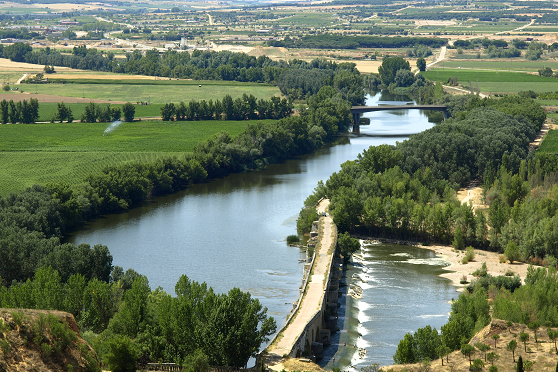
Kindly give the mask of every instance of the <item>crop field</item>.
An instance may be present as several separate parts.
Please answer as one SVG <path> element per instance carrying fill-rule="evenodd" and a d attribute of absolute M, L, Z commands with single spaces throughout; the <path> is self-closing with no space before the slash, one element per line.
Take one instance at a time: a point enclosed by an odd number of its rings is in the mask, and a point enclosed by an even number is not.
<path fill-rule="evenodd" d="M 12 192 L 18 192 L 34 184 L 43 184 L 47 182 L 65 182 L 69 184 L 77 184 L 89 175 L 97 173 L 107 166 L 138 162 L 146 162 L 169 156 L 182 156 L 186 153 L 191 152 L 196 144 L 207 140 L 217 133 L 224 131 L 235 137 L 253 121 L 207 121 L 185 122 L 144 122 L 122 123 L 117 128 L 103 136 L 108 123 L 35 124 L 25 125 L 0 125 L 0 181 L 0 195 L 6 195 Z"/>
<path fill-rule="evenodd" d="M 486 61 L 478 60 L 456 61 L 445 61 L 439 65 L 447 68 L 454 69 L 460 67 L 462 68 L 473 69 L 506 70 L 511 71 L 533 71 L 535 72 L 542 68 L 547 67 L 554 69 L 558 69 L 558 62 L 546 60 L 534 61 L 519 60 L 515 61 L 507 59 L 502 59 L 502 61 Z"/>
<path fill-rule="evenodd" d="M 426 78 L 431 80 L 438 81 L 445 83 L 451 78 L 457 77 L 459 85 L 469 87 L 470 81 L 475 89 L 478 81 L 481 92 L 499 93 L 515 93 L 521 91 L 532 90 L 536 92 L 542 92 L 555 91 L 558 86 L 558 80 L 551 77 L 544 77 L 536 75 L 524 73 L 504 71 L 486 71 L 472 70 L 450 69 L 434 69 L 423 73 Z"/>
<path fill-rule="evenodd" d="M 427 79 L 444 82 L 449 79 L 457 76 L 460 83 L 472 81 L 487 82 L 519 82 L 523 83 L 527 82 L 542 83 L 558 83 L 557 79 L 550 77 L 546 77 L 525 73 L 502 71 L 465 70 L 459 69 L 442 69 L 436 68 L 422 73 Z"/>
<path fill-rule="evenodd" d="M 161 116 L 160 110 L 163 104 L 150 104 L 148 105 L 134 105 L 135 109 L 135 118 L 152 118 Z M 39 117 L 38 121 L 41 122 L 50 121 L 53 115 L 57 114 L 58 103 L 54 102 L 40 102 L 39 107 Z M 79 120 L 84 112 L 85 108 L 90 103 L 66 103 L 65 105 L 71 109 L 75 120 Z M 122 105 L 118 104 L 113 105 L 103 104 L 98 104 L 98 106 L 103 108 L 107 106 L 113 107 L 117 107 L 121 109 Z"/>
<path fill-rule="evenodd" d="M 550 130 L 545 137 L 541 145 L 537 151 L 539 152 L 550 153 L 558 153 L 558 130 Z"/>
<path fill-rule="evenodd" d="M 304 25 L 312 27 L 316 27 L 325 26 L 329 25 L 337 20 L 337 17 L 332 14 L 326 13 L 297 13 L 296 15 L 289 17 L 276 21 L 277 24 L 284 25 Z"/>
<path fill-rule="evenodd" d="M 502 93 L 516 93 L 522 91 L 527 91 L 531 90 L 538 93 L 545 92 L 556 91 L 558 87 L 558 80 L 554 82 L 526 82 L 519 84 L 516 82 L 485 82 L 479 83 L 480 88 L 481 92 Z"/>
<path fill-rule="evenodd" d="M 253 95 L 258 99 L 268 99 L 273 96 L 280 96 L 281 94 L 278 88 L 270 85 L 248 83 L 240 84 L 230 84 L 230 82 L 216 81 L 198 81 L 188 84 L 132 84 L 128 81 L 122 84 L 103 82 L 98 81 L 85 84 L 34 84 L 22 85 L 21 89 L 31 92 L 56 96 L 79 97 L 91 99 L 102 99 L 111 101 L 165 103 L 198 100 L 202 97 L 206 100 L 221 100 L 227 93 L 234 98 L 241 97 L 244 93 Z M 156 81 L 146 80 L 145 82 L 158 82 Z"/>

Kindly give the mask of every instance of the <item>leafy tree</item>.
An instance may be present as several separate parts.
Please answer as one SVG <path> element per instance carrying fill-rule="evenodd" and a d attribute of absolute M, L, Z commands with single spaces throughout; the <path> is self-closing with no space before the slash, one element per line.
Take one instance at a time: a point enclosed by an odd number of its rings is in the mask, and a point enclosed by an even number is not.
<path fill-rule="evenodd" d="M 463 344 L 461 348 L 461 353 L 469 359 L 470 365 L 471 367 L 472 362 L 471 358 L 475 352 L 475 348 L 471 345 L 467 344 Z"/>
<path fill-rule="evenodd" d="M 349 233 L 345 232 L 338 235 L 338 246 L 340 250 L 344 257 L 349 258 L 353 253 L 357 252 L 360 248 L 360 244 L 359 240 L 351 237 Z"/>
<path fill-rule="evenodd" d="M 25 62 L 25 57 L 28 53 L 32 52 L 32 48 L 29 44 L 21 42 L 17 42 L 3 48 L 3 57 L 18 62 Z"/>
<path fill-rule="evenodd" d="M 496 350 L 497 348 L 497 342 L 500 337 L 500 335 L 496 333 L 491 336 L 491 337 L 494 341 L 494 346 Z"/>
<path fill-rule="evenodd" d="M 500 357 L 499 355 L 494 352 L 491 352 L 487 354 L 486 357 L 491 364 L 492 366 L 496 360 L 497 361 Z"/>
<path fill-rule="evenodd" d="M 480 359 L 475 359 L 471 365 L 470 366 L 470 370 L 472 371 L 481 372 L 485 365 L 483 361 Z"/>
<path fill-rule="evenodd" d="M 521 354 L 518 358 L 517 365 L 517 372 L 524 372 L 524 365 L 523 360 Z"/>
<path fill-rule="evenodd" d="M 412 334 L 407 333 L 402 340 L 399 341 L 398 347 L 393 357 L 394 363 L 399 364 L 405 364 L 412 363 L 416 362 L 416 357 L 414 353 L 414 342 Z"/>
<path fill-rule="evenodd" d="M 388 57 L 383 60 L 381 65 L 378 69 L 379 75 L 382 82 L 385 86 L 387 86 L 395 81 L 397 71 L 402 70 L 411 70 L 410 66 L 408 61 L 406 61 L 401 57 Z"/>
<path fill-rule="evenodd" d="M 201 349 L 197 349 L 193 354 L 187 355 L 183 362 L 184 370 L 187 372 L 209 372 L 210 368 L 207 355 L 205 355 Z"/>
<path fill-rule="evenodd" d="M 234 288 L 225 295 L 220 296 L 218 305 L 213 308 L 207 319 L 207 325 L 203 331 L 204 338 L 208 344 L 204 351 L 213 365 L 225 365 L 239 367 L 245 366 L 250 358 L 257 354 L 262 343 L 268 341 L 268 337 L 276 331 L 276 325 L 274 319 L 267 316 L 267 308 L 263 308 L 257 299 L 252 299 L 249 293 L 243 293 L 238 288 Z"/>
<path fill-rule="evenodd" d="M 128 102 L 122 106 L 122 111 L 124 118 L 125 121 L 127 122 L 131 122 L 134 120 L 135 112 L 135 107 L 129 102 Z"/>
<path fill-rule="evenodd" d="M 8 102 L 4 99 L 0 102 L 0 106 L 1 118 L 2 124 L 7 124 L 9 120 L 9 106 Z"/>
<path fill-rule="evenodd" d="M 554 342 L 556 352 L 558 355 L 557 339 L 558 341 L 558 330 L 552 330 L 551 328 L 547 328 L 547 334 L 549 338 L 550 341 Z"/>
<path fill-rule="evenodd" d="M 173 103 L 168 103 L 164 105 L 163 105 L 160 110 L 161 110 L 161 114 L 163 122 L 164 121 L 168 121 L 172 119 L 175 114 L 175 107 Z"/>
<path fill-rule="evenodd" d="M 524 348 L 526 353 L 526 343 L 527 343 L 529 339 L 529 335 L 527 333 L 523 332 L 521 332 L 519 336 L 520 341 L 524 343 Z"/>
<path fill-rule="evenodd" d="M 416 64 L 417 68 L 422 72 L 427 70 L 426 69 L 427 64 L 425 59 L 421 57 L 417 59 Z"/>
<path fill-rule="evenodd" d="M 125 336 L 118 335 L 108 341 L 108 346 L 109 352 L 104 357 L 104 361 L 112 372 L 117 372 L 136 371 L 137 365 L 137 360 L 139 356 L 139 350 L 132 340 Z"/>
<path fill-rule="evenodd" d="M 535 322 L 531 322 L 528 324 L 528 328 L 532 330 L 534 334 L 535 343 L 537 343 L 537 332 L 540 327 L 540 323 L 537 321 L 533 321 Z"/>
<path fill-rule="evenodd" d="M 510 264 L 514 262 L 519 260 L 520 256 L 519 248 L 517 247 L 516 243 L 510 240 L 507 244 L 504 254 L 506 258 L 510 261 Z"/>
<path fill-rule="evenodd" d="M 517 347 L 517 341 L 512 339 L 507 345 L 507 350 L 512 352 L 513 361 L 515 362 L 515 351 Z"/>
<path fill-rule="evenodd" d="M 452 350 L 450 348 L 443 344 L 441 344 L 437 349 L 437 353 L 440 358 L 441 358 L 442 366 L 444 365 L 443 362 L 444 357 L 446 357 L 446 364 L 449 363 L 449 354 L 450 354 Z"/>
<path fill-rule="evenodd" d="M 490 349 L 490 346 L 484 343 L 478 342 L 476 344 L 475 342 L 475 347 L 480 351 L 484 353 L 485 358 L 485 362 L 487 357 L 487 353 Z"/>

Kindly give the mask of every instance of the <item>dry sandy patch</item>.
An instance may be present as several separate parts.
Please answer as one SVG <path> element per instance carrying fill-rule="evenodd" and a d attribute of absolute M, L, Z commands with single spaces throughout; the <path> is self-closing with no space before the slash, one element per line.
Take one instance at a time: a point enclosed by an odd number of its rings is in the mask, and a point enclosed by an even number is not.
<path fill-rule="evenodd" d="M 241 45 L 221 45 L 213 44 L 211 48 L 216 52 L 223 51 L 239 52 L 248 53 L 254 49 L 254 47 L 247 46 Z"/>
<path fill-rule="evenodd" d="M 445 21 L 427 20 L 415 20 L 415 25 L 418 26 L 447 26 L 454 25 L 457 23 L 454 21 Z"/>
<path fill-rule="evenodd" d="M 356 64 L 356 68 L 362 73 L 378 73 L 378 68 L 381 64 L 383 62 L 378 60 L 362 61 L 354 60 L 352 61 L 348 61 Z"/>
<path fill-rule="evenodd" d="M 439 275 L 451 280 L 454 286 L 458 287 L 458 291 L 462 291 L 466 284 L 461 284 L 460 281 L 465 275 L 469 283 L 473 278 L 472 273 L 481 268 L 483 263 L 486 263 L 488 274 L 495 276 L 505 275 L 509 270 L 515 275 L 519 275 L 523 282 L 527 274 L 527 269 L 530 265 L 523 263 L 516 263 L 512 264 L 506 263 L 500 263 L 499 257 L 500 253 L 479 250 L 475 250 L 475 259 L 466 264 L 462 264 L 461 261 L 465 255 L 465 251 L 457 250 L 450 246 L 441 246 L 418 246 L 433 251 L 442 257 L 451 264 L 444 268 L 450 272 Z"/>

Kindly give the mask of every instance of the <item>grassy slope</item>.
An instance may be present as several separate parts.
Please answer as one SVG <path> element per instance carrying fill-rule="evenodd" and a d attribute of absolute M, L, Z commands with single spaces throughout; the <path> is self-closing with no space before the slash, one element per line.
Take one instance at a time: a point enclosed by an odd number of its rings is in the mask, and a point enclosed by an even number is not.
<path fill-rule="evenodd" d="M 12 192 L 17 192 L 35 184 L 43 184 L 47 182 L 65 182 L 71 184 L 79 183 L 88 175 L 100 172 L 106 166 L 132 162 L 145 162 L 168 156 L 183 156 L 186 152 L 191 152 L 197 143 L 205 141 L 217 133 L 225 131 L 235 136 L 242 132 L 250 122 L 246 121 L 154 122 L 145 121 L 122 124 L 112 132 L 103 136 L 108 123 L 37 124 L 25 125 L 0 125 L 0 165 L 0 195 L 6 195 Z"/>

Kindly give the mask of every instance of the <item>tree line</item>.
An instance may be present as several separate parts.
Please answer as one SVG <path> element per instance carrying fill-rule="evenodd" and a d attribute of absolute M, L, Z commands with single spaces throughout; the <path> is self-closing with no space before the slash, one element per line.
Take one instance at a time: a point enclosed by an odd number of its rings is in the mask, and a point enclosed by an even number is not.
<path fill-rule="evenodd" d="M 161 107 L 161 116 L 163 121 L 175 120 L 179 121 L 186 120 L 190 121 L 195 120 L 244 120 L 267 119 L 281 119 L 290 116 L 294 105 L 287 98 L 273 97 L 268 101 L 263 99 L 258 100 L 252 94 L 248 95 L 244 92 L 243 96 L 233 100 L 230 95 L 225 95 L 222 101 L 204 100 L 197 101 L 193 100 L 186 105 L 183 101 L 176 105 L 173 103 L 167 103 Z"/>
<path fill-rule="evenodd" d="M 464 237 L 462 245 L 488 246 L 487 217 L 482 213 L 474 213 L 471 206 L 460 204 L 455 197 L 455 191 L 468 183 L 472 179 L 480 177 L 503 164 L 510 169 L 519 169 L 522 160 L 527 157 L 529 144 L 542 124 L 545 114 L 541 107 L 535 108 L 529 99 L 516 97 L 505 98 L 500 100 L 483 100 L 469 97 L 461 107 L 450 107 L 456 119 L 448 120 L 393 147 L 385 145 L 370 148 L 359 155 L 357 160 L 345 162 L 339 172 L 332 174 L 325 184 L 319 184 L 315 192 L 307 201 L 308 205 L 325 195 L 331 200 L 330 210 L 340 231 L 358 232 L 382 236 L 428 240 L 451 244 L 457 232 Z M 521 102 L 525 102 L 524 108 L 520 110 Z"/>
<path fill-rule="evenodd" d="M 35 123 L 39 116 L 38 112 L 39 108 L 39 103 L 37 99 L 32 98 L 28 101 L 26 100 L 15 102 L 12 100 L 6 101 L 4 98 L 0 103 L 0 113 L 1 123 L 5 124 L 9 123 L 14 124 L 18 123 L 25 124 Z"/>
<path fill-rule="evenodd" d="M 192 367 L 203 362 L 207 366 L 230 366 L 238 368 L 245 366 L 250 358 L 257 354 L 261 345 L 277 330 L 275 320 L 267 315 L 267 311 L 258 300 L 234 287 L 227 294 L 217 294 L 204 283 L 193 282 L 185 275 L 181 276 L 175 287 L 176 296 L 171 296 L 161 289 L 151 290 L 147 278 L 130 269 L 125 272 L 117 266 L 108 280 L 87 277 L 78 273 L 65 279 L 52 266 L 44 266 L 37 270 L 33 278 L 9 287 L 0 286 L 0 307 L 5 308 L 18 308 L 66 311 L 74 315 L 82 335 L 95 350 L 104 365 L 112 370 L 122 370 L 123 366 L 135 369 L 138 362 L 158 361 L 162 360 Z M 118 353 L 119 357 L 111 357 Z"/>
<path fill-rule="evenodd" d="M 205 285 L 189 281 L 184 275 L 175 288 L 176 298 L 159 290 L 151 291 L 146 278 L 112 265 L 112 257 L 106 246 L 75 245 L 61 242 L 63 235 L 78 224 L 101 214 L 113 213 L 133 207 L 152 196 L 174 192 L 190 184 L 233 172 L 256 168 L 268 162 L 310 152 L 332 139 L 339 130 L 345 130 L 349 124 L 349 105 L 333 87 L 326 86 L 308 100 L 308 108 L 299 116 L 285 118 L 273 123 L 259 123 L 251 125 L 234 140 L 226 133 L 220 133 L 210 140 L 195 147 L 194 152 L 181 158 L 167 158 L 148 164 L 136 164 L 107 168 L 100 174 L 89 176 L 82 184 L 73 186 L 62 183 L 34 186 L 17 195 L 12 194 L 0 200 L 0 276 L 3 284 L 0 288 L 0 306 L 66 310 L 75 315 L 81 328 L 88 331 L 84 336 L 110 366 L 111 356 L 118 350 L 126 350 L 133 360 L 146 361 L 161 360 L 196 364 L 242 366 L 258 351 L 259 347 L 275 330 L 275 323 L 257 301 L 234 288 L 228 294 L 218 295 Z"/>
<path fill-rule="evenodd" d="M 332 34 L 325 34 L 323 35 L 306 35 L 296 39 L 287 36 L 282 40 L 271 40 L 267 42 L 268 46 L 291 48 L 328 49 L 345 49 L 368 48 L 400 48 L 413 47 L 418 44 L 434 48 L 441 47 L 447 43 L 447 39 L 439 38 L 409 37 L 402 37 L 360 36 L 352 36 Z"/>

